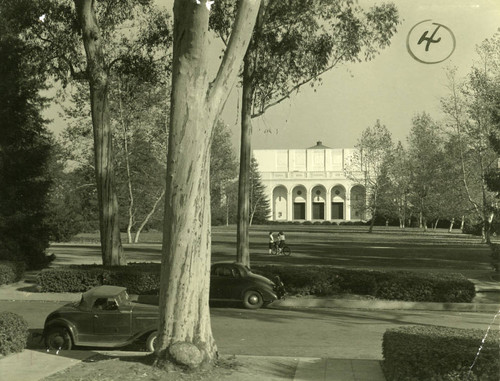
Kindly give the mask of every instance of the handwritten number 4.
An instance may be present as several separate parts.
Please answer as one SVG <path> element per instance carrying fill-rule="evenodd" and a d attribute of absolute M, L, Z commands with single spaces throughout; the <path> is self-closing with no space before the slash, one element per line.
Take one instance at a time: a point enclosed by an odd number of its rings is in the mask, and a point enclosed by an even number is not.
<path fill-rule="evenodd" d="M 419 46 L 422 42 L 427 41 L 425 49 L 425 51 L 428 51 L 431 43 L 437 43 L 441 41 L 441 37 L 437 38 L 439 39 L 434 39 L 434 37 L 439 29 L 441 25 L 439 24 L 434 24 L 432 25 L 438 25 L 430 37 L 427 37 L 427 35 L 429 31 L 424 32 L 420 38 L 418 42 L 418 44 Z"/>

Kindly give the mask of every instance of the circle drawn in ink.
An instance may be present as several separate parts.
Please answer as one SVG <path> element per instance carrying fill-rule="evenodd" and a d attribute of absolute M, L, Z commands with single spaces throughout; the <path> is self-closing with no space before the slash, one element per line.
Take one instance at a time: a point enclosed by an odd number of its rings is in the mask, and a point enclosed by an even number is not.
<path fill-rule="evenodd" d="M 417 61 L 424 64 L 436 64 L 447 60 L 453 53 L 456 47 L 456 40 L 454 35 L 450 28 L 440 23 L 434 22 L 430 19 L 426 19 L 416 24 L 409 30 L 406 41 L 406 46 L 409 54 Z"/>

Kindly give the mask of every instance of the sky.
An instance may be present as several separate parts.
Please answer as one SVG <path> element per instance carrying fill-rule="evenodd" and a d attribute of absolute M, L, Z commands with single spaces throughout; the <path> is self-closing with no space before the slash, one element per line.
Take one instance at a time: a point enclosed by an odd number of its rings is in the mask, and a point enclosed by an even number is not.
<path fill-rule="evenodd" d="M 493 36 L 500 26 L 500 1 L 496 0 L 400 0 L 395 2 L 402 20 L 390 46 L 372 61 L 346 65 L 335 69 L 323 76 L 323 85 L 315 90 L 306 87 L 288 101 L 268 110 L 264 116 L 253 120 L 253 149 L 285 149 L 307 148 L 319 141 L 331 148 L 353 148 L 364 129 L 373 125 L 378 118 L 392 133 L 393 140 L 405 142 L 411 127 L 411 120 L 414 115 L 426 111 L 436 120 L 442 118 L 439 99 L 447 94 L 446 68 L 456 66 L 460 77 L 466 75 L 477 57 L 475 47 L 485 39 Z M 407 50 L 406 43 L 407 35 L 415 24 L 428 19 L 446 26 L 453 32 L 456 42 L 455 52 L 445 61 L 437 64 L 424 64 L 413 59 Z M 234 109 L 238 107 L 233 94 L 223 115 L 233 132 L 233 138 L 239 138 Z M 438 33 L 443 33 L 442 43 L 451 39 L 441 27 Z M 376 3 L 367 1 L 360 5 Z M 429 46 L 429 53 L 435 47 Z"/>
<path fill-rule="evenodd" d="M 414 115 L 425 111 L 438 120 L 442 118 L 439 99 L 447 94 L 446 69 L 456 66 L 460 77 L 466 76 L 477 57 L 476 46 L 486 39 L 493 36 L 500 26 L 500 0 L 393 0 L 399 10 L 401 22 L 390 46 L 382 51 L 373 61 L 342 65 L 323 75 L 323 84 L 314 90 L 306 86 L 288 100 L 270 109 L 261 117 L 253 119 L 252 149 L 293 149 L 310 147 L 318 141 L 331 148 L 353 148 L 364 129 L 375 124 L 377 118 L 390 130 L 394 141 L 405 142 L 411 127 L 411 120 Z M 407 37 L 412 27 L 425 20 L 446 26 L 455 36 L 455 49 L 449 58 L 438 64 L 424 64 L 414 59 L 407 50 Z M 231 129 L 233 145 L 238 149 L 240 136 L 239 129 L 239 120 L 241 88 L 234 86 L 221 117 Z M 442 38 L 440 43 L 430 44 L 428 53 L 423 52 L 424 43 L 416 47 L 418 57 L 432 56 L 439 44 L 441 51 L 446 51 L 452 40 L 446 29 L 442 26 L 433 38 Z M 429 28 L 429 22 L 416 26 L 411 36 L 410 45 L 416 46 L 415 40 L 427 29 L 430 37 L 434 27 Z M 62 128 L 62 121 L 57 115 L 57 106 L 47 111 L 53 120 L 51 129 L 57 132 Z M 215 41 L 210 45 L 213 52 L 212 62 L 214 75 L 218 66 L 221 46 Z M 364 7 L 382 3 L 382 1 L 360 0 L 359 4 Z M 156 0 L 160 4 L 170 8 L 173 0 Z"/>

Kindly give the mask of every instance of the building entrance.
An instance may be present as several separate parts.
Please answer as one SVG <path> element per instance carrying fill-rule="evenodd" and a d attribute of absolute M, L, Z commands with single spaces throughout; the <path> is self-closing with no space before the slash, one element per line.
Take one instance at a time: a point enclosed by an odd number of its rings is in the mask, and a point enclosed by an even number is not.
<path fill-rule="evenodd" d="M 315 220 L 324 220 L 324 203 L 313 203 L 312 212 L 312 219 Z"/>
<path fill-rule="evenodd" d="M 341 202 L 333 202 L 332 205 L 331 214 L 332 212 L 331 218 L 334 219 L 344 219 L 343 212 L 343 203 Z"/>
<path fill-rule="evenodd" d="M 293 215 L 293 219 L 296 220 L 305 220 L 305 203 L 294 203 Z"/>

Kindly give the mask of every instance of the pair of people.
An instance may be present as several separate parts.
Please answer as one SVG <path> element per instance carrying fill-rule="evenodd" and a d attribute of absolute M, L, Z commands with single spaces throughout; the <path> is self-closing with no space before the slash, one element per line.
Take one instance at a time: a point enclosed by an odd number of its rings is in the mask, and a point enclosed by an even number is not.
<path fill-rule="evenodd" d="M 275 245 L 276 246 L 282 249 L 285 244 L 285 236 L 283 232 L 281 230 L 278 234 L 276 241 L 273 235 L 273 232 L 269 232 L 269 254 L 272 254 L 272 249 Z"/>

